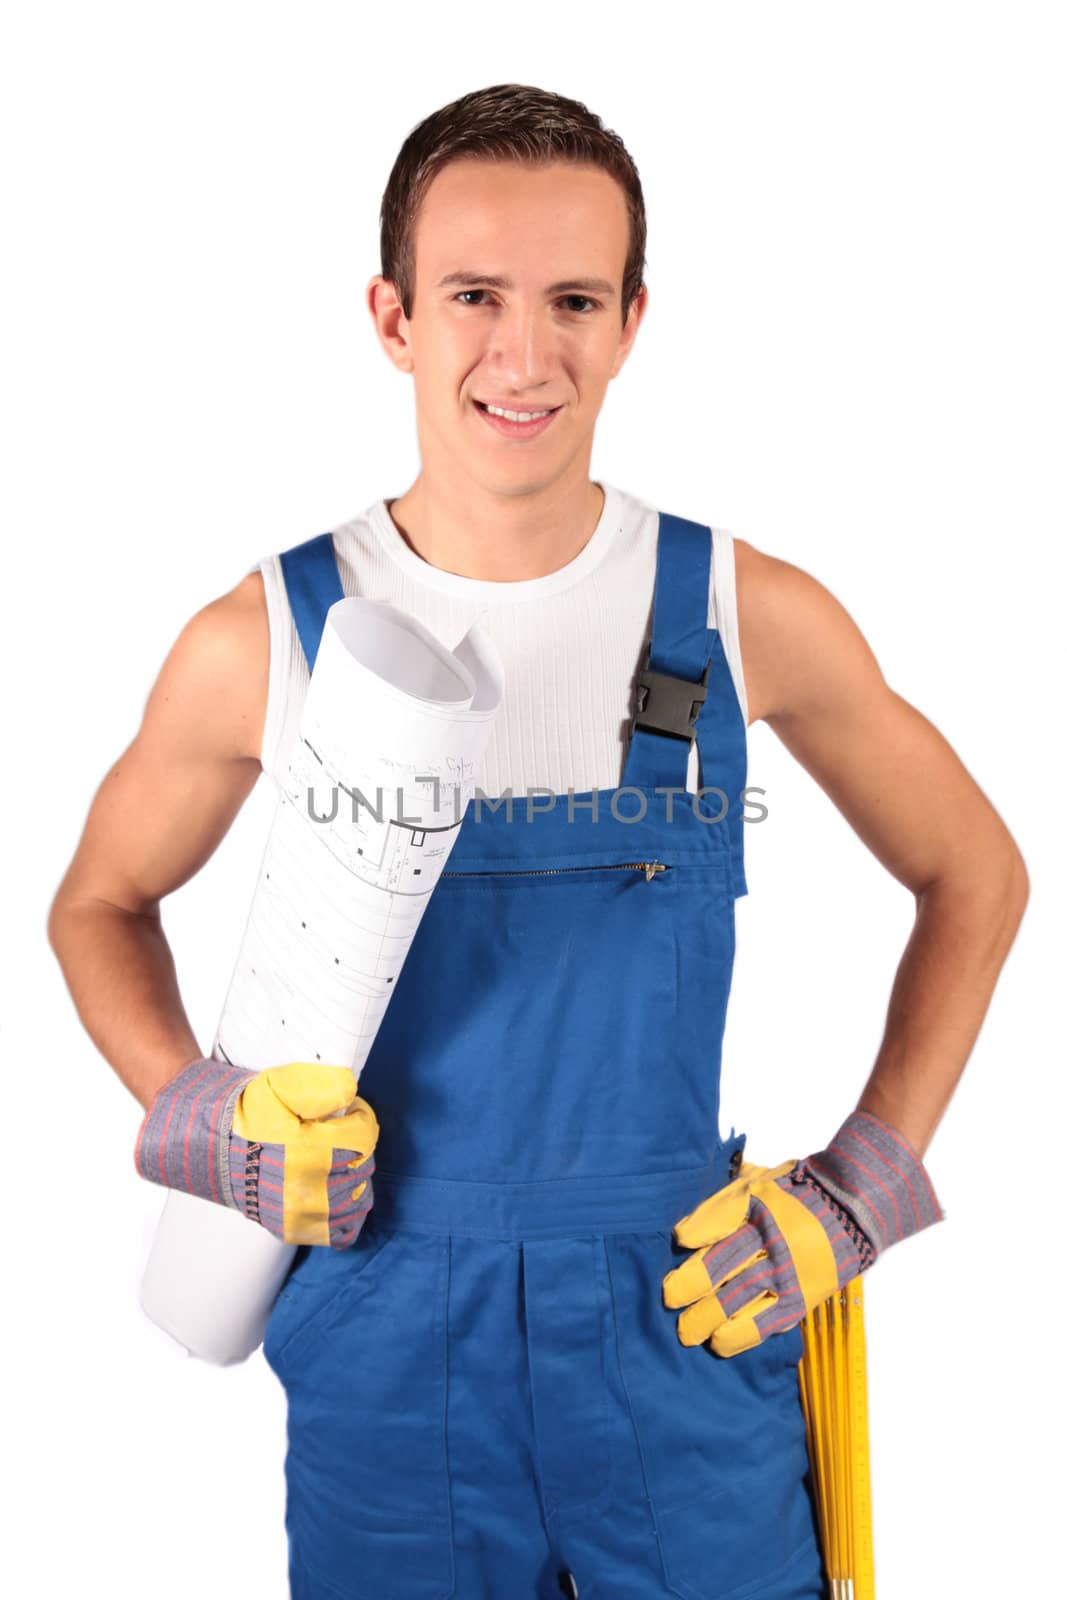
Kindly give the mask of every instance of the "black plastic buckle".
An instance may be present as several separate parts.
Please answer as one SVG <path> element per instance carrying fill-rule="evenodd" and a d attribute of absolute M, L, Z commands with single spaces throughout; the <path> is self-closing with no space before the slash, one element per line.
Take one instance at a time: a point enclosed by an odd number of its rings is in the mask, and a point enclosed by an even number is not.
<path fill-rule="evenodd" d="M 635 727 L 663 733 L 692 742 L 695 737 L 694 726 L 705 700 L 710 664 L 709 658 L 700 680 L 690 680 L 654 671 L 647 666 L 638 673 L 637 682 Z"/>

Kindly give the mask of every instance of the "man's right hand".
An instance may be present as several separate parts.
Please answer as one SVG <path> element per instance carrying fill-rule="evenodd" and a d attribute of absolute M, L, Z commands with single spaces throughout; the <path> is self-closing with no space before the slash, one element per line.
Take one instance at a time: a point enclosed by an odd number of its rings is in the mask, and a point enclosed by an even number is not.
<path fill-rule="evenodd" d="M 316 1062 L 295 1062 L 257 1072 L 208 1058 L 192 1060 L 159 1089 L 147 1109 L 136 1139 L 134 1161 L 142 1178 L 241 1210 L 287 1243 L 347 1248 L 355 1242 L 373 1202 L 372 1174 L 379 1129 L 372 1107 L 356 1094 L 356 1079 L 350 1069 Z"/>

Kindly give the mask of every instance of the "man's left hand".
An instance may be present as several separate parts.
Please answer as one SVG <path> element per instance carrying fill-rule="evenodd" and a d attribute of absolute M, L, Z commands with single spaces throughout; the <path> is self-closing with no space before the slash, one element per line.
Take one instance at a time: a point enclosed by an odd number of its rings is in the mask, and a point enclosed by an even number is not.
<path fill-rule="evenodd" d="M 770 1169 L 743 1162 L 738 1178 L 710 1197 L 674 1226 L 675 1240 L 695 1253 L 663 1278 L 663 1302 L 670 1310 L 684 1307 L 677 1321 L 678 1338 L 687 1346 L 709 1341 L 714 1353 L 729 1357 L 797 1324 L 807 1313 L 868 1267 L 887 1247 L 944 1218 L 925 1166 L 906 1138 L 871 1112 L 855 1111 L 848 1117 L 827 1148 L 800 1161 L 790 1160 Z"/>

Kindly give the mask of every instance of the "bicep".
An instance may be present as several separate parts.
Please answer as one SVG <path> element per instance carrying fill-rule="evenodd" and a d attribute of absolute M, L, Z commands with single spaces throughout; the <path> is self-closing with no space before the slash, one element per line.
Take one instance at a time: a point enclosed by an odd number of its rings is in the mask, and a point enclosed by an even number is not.
<path fill-rule="evenodd" d="M 1002 822 L 949 743 L 923 714 L 884 683 L 863 693 L 850 693 L 836 710 L 768 718 L 771 727 L 801 765 L 808 771 L 882 865 L 899 881 L 916 893 L 955 868 L 962 868 L 983 837 L 1008 842 Z"/>
<path fill-rule="evenodd" d="M 106 773 L 93 800 L 78 846 L 56 900 L 100 900 L 132 912 L 154 914 L 162 898 L 189 880 L 214 853 L 262 770 L 252 751 L 251 731 L 261 727 L 266 691 L 265 622 L 248 603 L 249 588 L 239 604 L 229 595 L 203 609 L 187 624 L 168 655 L 147 700 L 141 726 L 135 738 Z"/>
<path fill-rule="evenodd" d="M 863 634 L 840 602 L 814 578 L 787 563 L 773 563 L 780 570 L 772 576 L 764 600 L 762 663 L 769 705 L 764 719 L 798 762 L 812 776 L 882 865 L 914 894 L 948 873 L 972 870 L 976 855 L 1011 858 L 1018 853 L 1003 821 L 944 736 L 927 717 L 888 685 Z"/>

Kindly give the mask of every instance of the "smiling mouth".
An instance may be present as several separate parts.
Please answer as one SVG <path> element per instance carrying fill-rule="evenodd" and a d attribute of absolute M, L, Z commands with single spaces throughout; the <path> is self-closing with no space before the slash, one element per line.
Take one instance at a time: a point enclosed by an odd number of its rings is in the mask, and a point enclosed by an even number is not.
<path fill-rule="evenodd" d="M 562 408 L 560 405 L 552 408 L 530 408 L 535 414 L 538 420 L 542 420 L 542 415 L 550 415 Z M 475 400 L 474 403 L 481 411 L 488 413 L 488 404 L 479 400 Z M 523 414 L 527 408 L 516 408 L 508 408 Z"/>
<path fill-rule="evenodd" d="M 488 403 L 476 400 L 474 404 L 497 439 L 506 443 L 519 444 L 531 444 L 542 438 L 551 428 L 556 416 L 564 408 L 563 404 L 544 410 L 541 415 L 534 414 L 529 421 L 516 421 L 490 410 Z"/>

